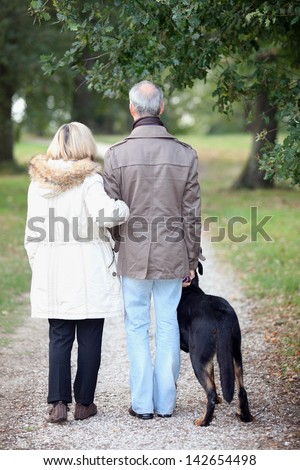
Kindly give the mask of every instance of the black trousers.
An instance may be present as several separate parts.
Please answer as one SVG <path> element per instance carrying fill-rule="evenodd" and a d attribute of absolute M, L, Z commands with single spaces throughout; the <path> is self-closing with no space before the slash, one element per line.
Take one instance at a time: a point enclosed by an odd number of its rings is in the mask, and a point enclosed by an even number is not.
<path fill-rule="evenodd" d="M 77 368 L 73 386 L 74 398 L 77 403 L 88 404 L 93 402 L 101 360 L 101 353 L 104 319 L 65 320 L 55 319 L 49 319 L 49 364 L 48 387 L 48 395 L 47 402 L 51 403 L 62 400 L 68 403 L 72 403 L 71 354 L 74 341 L 76 334 L 78 347 L 77 356 Z"/>

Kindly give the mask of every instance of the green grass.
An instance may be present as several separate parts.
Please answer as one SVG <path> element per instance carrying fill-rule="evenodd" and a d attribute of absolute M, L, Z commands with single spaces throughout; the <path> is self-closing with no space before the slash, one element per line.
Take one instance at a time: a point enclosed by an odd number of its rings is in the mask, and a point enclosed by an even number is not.
<path fill-rule="evenodd" d="M 256 302 L 255 313 L 262 323 L 268 326 L 268 336 L 279 353 L 277 368 L 287 377 L 293 378 L 299 371 L 299 350 L 298 327 L 300 304 L 300 275 L 299 234 L 300 224 L 299 213 L 300 203 L 300 190 L 288 188 L 284 183 L 272 190 L 233 190 L 231 186 L 240 173 L 249 153 L 252 138 L 248 135 L 237 134 L 218 136 L 185 135 L 177 137 L 196 148 L 200 162 L 200 178 L 202 197 L 202 209 L 204 222 L 213 216 L 218 218 L 218 224 L 214 222 L 210 226 L 209 236 L 214 237 L 219 233 L 220 227 L 224 227 L 226 235 L 224 239 L 213 244 L 219 256 L 231 263 L 243 285 L 246 294 Z M 0 323 L 1 339 L 14 330 L 15 326 L 22 320 L 22 310 L 23 294 L 28 292 L 30 284 L 30 270 L 23 244 L 26 213 L 26 198 L 29 181 L 27 173 L 13 175 L 0 175 L 0 220 L 1 228 L 0 251 Z M 47 150 L 48 142 L 32 138 L 28 136 L 16 145 L 16 161 L 25 166 L 33 155 Z M 266 216 L 272 217 L 263 227 L 272 241 L 267 241 L 258 233 L 257 240 L 253 240 L 255 233 L 255 222 L 251 216 L 251 207 L 257 209 L 257 223 Z M 105 136 L 97 135 L 95 140 L 111 144 L 121 140 L 124 136 Z M 229 237 L 229 223 L 235 220 L 233 231 Z M 245 240 L 239 243 L 233 237 L 245 236 Z M 233 217 L 241 217 L 241 224 Z"/>
<path fill-rule="evenodd" d="M 34 156 L 40 153 L 45 153 L 48 147 L 50 140 L 44 139 L 35 138 L 31 136 L 25 135 L 21 141 L 16 143 L 15 148 L 15 156 L 18 163 L 25 166 L 27 165 L 29 160 Z"/>
<path fill-rule="evenodd" d="M 24 301 L 23 295 L 29 291 L 30 281 L 30 270 L 23 245 L 25 224 L 26 220 L 26 197 L 28 185 L 28 177 L 25 175 L 18 175 L 14 176 L 2 176 L 0 179 L 0 224 L 1 228 L 0 245 L 0 333 L 1 331 L 0 344 L 6 341 L 6 334 L 14 332 L 15 328 L 22 320 L 23 316 L 22 305 Z"/>
<path fill-rule="evenodd" d="M 123 140 L 126 136 L 126 134 L 107 135 L 106 134 L 102 135 L 100 134 L 96 134 L 95 137 L 96 141 L 101 142 L 112 145 Z"/>
<path fill-rule="evenodd" d="M 299 285 L 300 281 L 299 262 L 299 242 L 298 237 L 300 229 L 299 210 L 299 192 L 282 189 L 275 189 L 271 191 L 238 191 L 226 190 L 216 191 L 203 183 L 203 205 L 204 219 L 215 214 L 219 220 L 220 226 L 226 228 L 226 236 L 224 240 L 214 243 L 215 247 L 227 257 L 242 274 L 242 278 L 245 278 L 245 288 L 250 296 L 254 295 L 262 298 L 269 295 L 274 296 L 279 292 L 291 297 L 294 303 L 299 306 Z M 213 224 L 213 237 L 220 229 Z M 261 232 L 259 228 L 260 221 L 262 225 Z"/>
<path fill-rule="evenodd" d="M 195 135 L 184 134 L 182 135 L 176 136 L 181 140 L 191 145 L 195 148 L 199 148 L 200 145 L 202 150 L 220 150 L 231 151 L 234 143 L 234 149 L 245 150 L 245 145 L 248 146 L 251 141 L 251 136 L 247 134 L 214 135 Z M 122 140 L 126 137 L 127 134 L 107 135 L 103 135 L 97 134 L 95 140 L 104 142 L 109 144 L 113 144 Z"/>

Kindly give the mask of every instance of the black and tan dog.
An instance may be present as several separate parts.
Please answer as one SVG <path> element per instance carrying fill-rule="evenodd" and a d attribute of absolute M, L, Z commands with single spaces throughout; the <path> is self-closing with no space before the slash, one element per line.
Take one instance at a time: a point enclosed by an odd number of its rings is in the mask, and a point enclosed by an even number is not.
<path fill-rule="evenodd" d="M 247 394 L 243 384 L 243 372 L 241 348 L 241 333 L 237 315 L 228 301 L 220 297 L 206 294 L 199 288 L 198 281 L 199 281 L 197 273 L 190 286 L 183 288 L 182 296 L 177 310 L 180 333 L 180 346 L 182 350 L 190 354 L 191 363 L 196 376 L 206 393 L 207 399 L 207 404 L 204 416 L 195 420 L 195 425 L 202 426 L 208 426 L 212 420 L 215 406 L 220 400 L 217 395 L 214 374 L 214 356 L 216 355 L 220 371 L 220 379 L 223 397 L 229 404 L 232 400 L 234 395 L 235 380 L 238 388 L 239 410 L 238 416 L 242 422 L 249 422 L 254 419 L 249 410 Z M 202 266 L 199 262 L 198 267 L 199 274 L 202 274 Z"/>

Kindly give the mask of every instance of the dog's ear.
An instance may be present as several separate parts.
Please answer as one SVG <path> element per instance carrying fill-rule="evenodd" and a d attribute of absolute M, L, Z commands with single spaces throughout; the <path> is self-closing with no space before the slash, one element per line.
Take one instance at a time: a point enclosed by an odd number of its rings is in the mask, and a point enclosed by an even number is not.
<path fill-rule="evenodd" d="M 203 275 L 203 268 L 202 264 L 198 259 L 198 271 L 199 275 Z"/>

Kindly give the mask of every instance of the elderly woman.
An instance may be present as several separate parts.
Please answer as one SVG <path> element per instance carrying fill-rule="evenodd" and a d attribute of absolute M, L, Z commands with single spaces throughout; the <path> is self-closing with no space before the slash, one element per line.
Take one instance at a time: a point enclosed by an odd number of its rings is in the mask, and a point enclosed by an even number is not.
<path fill-rule="evenodd" d="M 25 245 L 32 271 L 31 294 L 31 317 L 47 318 L 49 322 L 49 348 L 48 403 L 51 404 L 47 418 L 49 422 L 61 422 L 67 419 L 68 404 L 72 402 L 71 353 L 76 333 L 78 346 L 77 369 L 73 385 L 75 404 L 75 419 L 85 419 L 97 413 L 94 397 L 101 358 L 101 349 L 104 319 L 122 313 L 122 304 L 119 278 L 116 274 L 114 254 L 110 233 L 107 229 L 125 222 L 129 215 L 128 207 L 123 201 L 110 198 L 105 192 L 99 166 L 95 161 L 97 150 L 93 136 L 89 128 L 79 122 L 71 122 L 60 127 L 53 139 L 45 155 L 39 155 L 30 160 L 29 171 L 31 181 L 28 192 L 28 210 L 25 237 Z"/>

